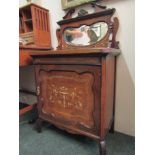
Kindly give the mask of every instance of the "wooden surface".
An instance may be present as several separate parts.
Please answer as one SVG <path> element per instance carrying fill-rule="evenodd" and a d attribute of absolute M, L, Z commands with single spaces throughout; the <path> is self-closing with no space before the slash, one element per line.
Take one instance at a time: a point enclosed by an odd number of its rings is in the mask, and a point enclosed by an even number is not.
<path fill-rule="evenodd" d="M 59 120 L 61 121 L 62 119 L 67 121 L 73 126 L 78 128 L 78 125 L 83 126 L 89 129 L 93 128 L 95 126 L 94 121 L 92 114 L 94 110 L 93 106 L 94 98 L 93 93 L 91 87 L 93 85 L 94 79 L 93 75 L 89 73 L 80 73 L 67 71 L 65 70 L 60 72 L 56 71 L 50 71 L 50 73 L 46 67 L 46 69 L 44 68 L 39 75 L 41 81 L 45 82 L 44 83 L 40 91 L 42 92 L 41 97 L 41 99 L 45 99 L 44 105 L 42 108 L 42 113 L 53 116 L 55 120 Z"/>
<path fill-rule="evenodd" d="M 32 57 L 31 57 L 29 52 L 21 52 L 20 50 L 19 55 L 19 65 L 20 67 L 30 65 L 32 65 L 33 61 Z"/>
<path fill-rule="evenodd" d="M 33 65 L 35 65 L 36 84 L 37 88 L 38 102 L 37 104 L 39 116 L 38 120 L 36 124 L 38 132 L 41 132 L 42 121 L 46 121 L 70 133 L 83 135 L 99 140 L 100 155 L 106 155 L 105 142 L 105 136 L 113 124 L 114 120 L 114 103 L 115 97 L 114 93 L 115 79 L 115 57 L 120 54 L 120 50 L 118 48 L 118 43 L 116 40 L 116 34 L 118 29 L 119 23 L 117 18 L 111 19 L 116 9 L 107 9 L 90 15 L 69 19 L 71 11 L 63 21 L 58 22 L 61 28 L 57 30 L 58 47 L 56 51 L 51 50 L 45 51 L 39 50 L 35 51 L 31 49 L 27 50 L 33 59 Z M 91 25 L 97 22 L 101 22 L 103 21 L 108 24 L 108 31 L 104 38 L 95 44 L 82 47 L 68 45 L 65 41 L 63 35 L 64 30 L 69 27 L 78 27 L 82 25 Z M 112 37 L 110 40 L 109 38 L 112 33 Z"/>
<path fill-rule="evenodd" d="M 97 12 L 83 16 L 79 17 L 72 18 L 70 15 L 69 18 L 66 19 L 65 17 L 64 20 L 59 21 L 57 22 L 59 26 L 60 25 L 71 23 L 77 22 L 82 20 L 91 19 L 97 18 L 101 16 L 107 16 L 115 13 L 115 9 L 114 8 L 112 9 L 105 9 L 99 12 Z M 73 10 L 72 12 L 74 13 Z"/>
<path fill-rule="evenodd" d="M 49 18 L 49 12 L 48 10 L 44 8 L 39 6 L 32 3 L 30 4 L 29 4 L 20 8 L 19 11 L 20 22 L 19 22 L 20 36 L 21 38 L 24 34 L 25 35 L 28 33 L 32 33 L 33 35 L 32 37 L 31 35 L 31 40 L 33 40 L 31 44 L 21 45 L 20 46 L 24 48 L 24 47 L 31 48 L 49 49 L 51 49 L 52 48 L 51 41 L 50 25 Z"/>
<path fill-rule="evenodd" d="M 29 54 L 33 57 L 37 57 L 42 56 L 46 57 L 47 55 L 47 57 L 62 56 L 73 55 L 77 56 L 79 55 L 83 55 L 87 54 L 86 55 L 90 54 L 93 55 L 97 54 L 102 55 L 106 55 L 108 54 L 116 56 L 120 54 L 121 51 L 119 49 L 109 48 L 90 48 L 84 49 L 76 48 L 78 49 L 66 50 L 68 49 L 64 50 L 49 50 L 45 51 L 39 50 L 35 51 L 30 49 L 31 50 L 26 50 L 31 53 Z M 21 50 L 24 51 L 24 50 L 25 49 Z"/>
<path fill-rule="evenodd" d="M 99 128 L 98 123 L 99 117 L 98 113 L 99 109 L 99 105 L 97 103 L 100 97 L 98 93 L 100 77 L 100 71 L 98 67 L 69 65 L 62 65 L 64 66 L 56 65 L 58 66 L 52 65 L 42 65 L 40 66 L 36 66 L 36 73 L 37 85 L 39 88 L 39 107 L 43 107 L 41 109 L 39 108 L 40 113 L 40 117 L 52 121 L 64 123 L 68 125 L 69 130 L 76 129 L 94 134 L 95 136 L 99 135 Z M 92 91 L 92 87 L 96 88 L 96 92 Z M 53 89 L 49 91 L 49 87 L 55 88 Z M 94 99 L 96 104 L 94 105 Z M 44 76 L 41 74 L 45 74 Z M 74 132 L 74 130 L 71 131 Z M 52 116 L 54 117 L 49 117 Z M 95 110 L 94 107 L 95 106 Z"/>
<path fill-rule="evenodd" d="M 114 118 L 114 103 L 115 97 L 114 93 L 115 79 L 115 58 L 121 51 L 117 49 L 107 48 L 97 48 L 95 49 L 86 49 L 66 50 L 48 51 L 44 52 L 40 51 L 34 51 L 36 52 L 29 51 L 33 59 L 33 63 L 35 66 L 36 81 L 38 100 L 38 109 L 39 117 L 38 121 L 37 128 L 40 133 L 42 121 L 46 121 L 56 126 L 61 129 L 65 130 L 70 133 L 78 134 L 87 136 L 91 138 L 99 140 L 100 151 L 100 155 L 105 155 L 106 151 L 105 146 L 105 137 L 113 124 Z"/>
<path fill-rule="evenodd" d="M 34 59 L 34 64 L 40 64 L 35 67 L 37 83 L 38 93 L 38 109 L 40 113 L 40 117 L 51 122 L 58 122 L 67 126 L 68 130 L 74 132 L 74 128 L 91 134 L 104 140 L 104 138 L 113 120 L 114 85 L 115 53 L 116 55 L 120 52 L 117 50 L 113 50 L 114 54 L 107 53 L 107 55 L 103 54 L 106 50 L 97 49 L 85 52 L 77 55 L 77 54 L 68 55 L 68 53 L 64 51 L 59 53 L 59 51 L 55 52 L 45 52 L 43 55 L 43 52 L 36 52 L 31 54 Z M 82 93 L 79 98 L 72 98 L 72 94 L 79 97 L 77 93 Z M 65 64 L 65 61 L 67 64 L 70 60 L 70 65 Z M 57 63 L 56 58 L 60 58 Z M 99 53 L 95 56 L 94 53 Z M 93 110 L 93 116 L 91 114 Z M 72 90 L 77 90 L 77 92 Z"/>
<path fill-rule="evenodd" d="M 29 5 L 29 3 L 20 7 L 19 10 L 22 10 L 27 7 L 33 6 L 37 7 L 41 9 L 43 9 L 47 11 L 49 11 L 49 10 L 41 6 L 31 2 Z"/>
<path fill-rule="evenodd" d="M 105 60 L 103 57 L 101 61 L 102 65 L 102 69 L 101 73 L 103 76 L 102 75 L 101 90 L 101 109 L 103 109 L 103 112 L 101 114 L 101 136 L 100 134 L 101 139 L 105 139 L 104 138 L 111 126 L 114 120 L 114 114 L 113 116 L 114 107 L 114 103 L 115 97 L 114 99 L 114 94 L 115 74 L 114 76 L 115 70 L 115 57 L 111 56 L 108 55 Z"/>
<path fill-rule="evenodd" d="M 19 116 L 23 115 L 28 112 L 31 111 L 36 108 L 36 104 L 34 105 L 26 105 L 28 106 L 19 110 Z"/>
<path fill-rule="evenodd" d="M 52 50 L 54 48 L 50 47 L 38 46 L 32 45 L 34 46 L 21 45 L 18 46 L 22 49 L 24 49 L 29 50 L 27 49 L 32 50 L 36 50 L 34 51 L 39 50 Z"/>
<path fill-rule="evenodd" d="M 119 27 L 119 21 L 117 17 L 112 18 L 115 12 L 115 11 L 114 7 L 113 9 L 101 9 L 98 13 L 98 11 L 94 13 L 83 16 L 72 18 L 69 12 L 68 15 L 66 15 L 65 19 L 58 22 L 56 22 L 60 25 L 60 29 L 56 29 L 58 30 L 56 32 L 58 41 L 58 45 L 57 49 L 59 50 L 70 49 L 76 49 L 80 48 L 82 49 L 95 48 L 99 47 L 100 48 L 117 48 L 118 50 L 119 46 L 118 47 L 119 42 L 117 40 L 116 42 L 116 37 L 117 31 Z M 94 24 L 100 22 L 105 22 L 108 26 L 108 30 L 105 36 L 99 41 L 93 44 L 85 46 L 74 46 L 70 44 L 67 43 L 64 36 L 64 31 L 68 28 L 78 28 L 83 25 L 92 26 L 90 25 Z M 73 12 L 72 10 L 71 13 Z"/>

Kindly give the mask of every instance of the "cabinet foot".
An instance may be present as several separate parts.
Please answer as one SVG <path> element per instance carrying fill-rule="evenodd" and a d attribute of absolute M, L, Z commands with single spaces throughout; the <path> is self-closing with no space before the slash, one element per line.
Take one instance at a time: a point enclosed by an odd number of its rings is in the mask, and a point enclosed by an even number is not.
<path fill-rule="evenodd" d="M 99 144 L 100 155 L 106 155 L 106 146 L 105 139 L 104 141 L 100 141 Z"/>
<path fill-rule="evenodd" d="M 38 133 L 41 133 L 42 131 L 42 121 L 39 117 L 36 122 L 36 129 Z"/>
<path fill-rule="evenodd" d="M 32 119 L 27 122 L 30 124 L 34 124 L 36 121 L 36 119 Z"/>

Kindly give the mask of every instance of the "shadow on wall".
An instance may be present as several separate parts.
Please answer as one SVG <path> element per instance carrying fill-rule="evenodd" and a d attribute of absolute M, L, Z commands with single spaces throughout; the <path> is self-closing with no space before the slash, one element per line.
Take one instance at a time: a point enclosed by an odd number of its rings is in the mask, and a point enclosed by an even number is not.
<path fill-rule="evenodd" d="M 117 58 L 117 66 L 116 85 L 116 100 L 115 119 L 115 130 L 123 133 L 131 135 L 135 135 L 135 96 L 135 85 L 129 70 L 122 52 L 122 54 Z"/>

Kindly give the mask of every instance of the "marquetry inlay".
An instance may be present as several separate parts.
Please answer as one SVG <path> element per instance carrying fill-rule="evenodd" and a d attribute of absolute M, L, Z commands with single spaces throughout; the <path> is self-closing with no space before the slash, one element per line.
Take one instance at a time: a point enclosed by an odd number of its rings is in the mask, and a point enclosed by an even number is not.
<path fill-rule="evenodd" d="M 49 94 L 48 99 L 50 104 L 55 104 L 55 105 L 57 104 L 63 108 L 74 108 L 78 110 L 83 110 L 84 106 L 84 101 L 82 97 L 82 96 L 84 93 L 84 89 L 81 88 L 81 89 L 74 87 L 58 86 L 54 84 L 51 84 L 50 86 L 50 83 L 52 83 L 51 80 L 48 80 L 48 84 L 49 83 L 48 87 L 47 87 Z"/>
<path fill-rule="evenodd" d="M 45 98 L 44 101 L 42 112 L 46 114 L 50 114 L 52 117 L 57 118 L 62 118 L 71 122 L 74 124 L 79 124 L 83 126 L 88 128 L 92 128 L 94 125 L 93 115 L 94 103 L 94 95 L 92 89 L 94 81 L 94 76 L 90 73 L 85 73 L 81 74 L 74 72 L 68 72 L 56 71 L 46 72 L 42 71 L 41 73 L 44 83 L 42 83 L 42 90 L 41 90 L 43 98 Z"/>

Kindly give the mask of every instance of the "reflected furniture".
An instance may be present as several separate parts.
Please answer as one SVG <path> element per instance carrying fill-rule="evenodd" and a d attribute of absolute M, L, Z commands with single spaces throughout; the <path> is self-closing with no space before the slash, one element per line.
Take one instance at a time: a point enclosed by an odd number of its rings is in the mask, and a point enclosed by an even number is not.
<path fill-rule="evenodd" d="M 46 9 L 42 7 L 32 3 L 29 4 L 24 6 L 19 9 L 19 36 L 21 41 L 20 45 L 22 48 L 26 48 L 51 49 L 51 41 L 50 28 L 49 15 L 49 11 Z"/>
<path fill-rule="evenodd" d="M 116 66 L 116 57 L 121 52 L 118 48 L 118 43 L 116 40 L 116 35 L 118 27 L 118 19 L 116 18 L 111 19 L 116 9 L 103 9 L 102 11 L 80 17 L 70 18 L 73 11 L 69 11 L 64 18 L 64 20 L 58 22 L 61 28 L 57 30 L 58 46 L 56 51 L 51 51 L 45 52 L 39 51 L 31 53 L 35 70 L 38 101 L 37 105 L 38 109 L 39 117 L 36 123 L 37 130 L 41 133 L 42 122 L 46 121 L 70 133 L 84 135 L 99 141 L 100 155 L 106 155 L 106 151 L 105 138 L 109 130 L 114 131 L 115 84 Z M 92 36 L 88 33 L 93 30 Z M 82 40 L 86 40 L 86 42 L 80 41 Z"/>

